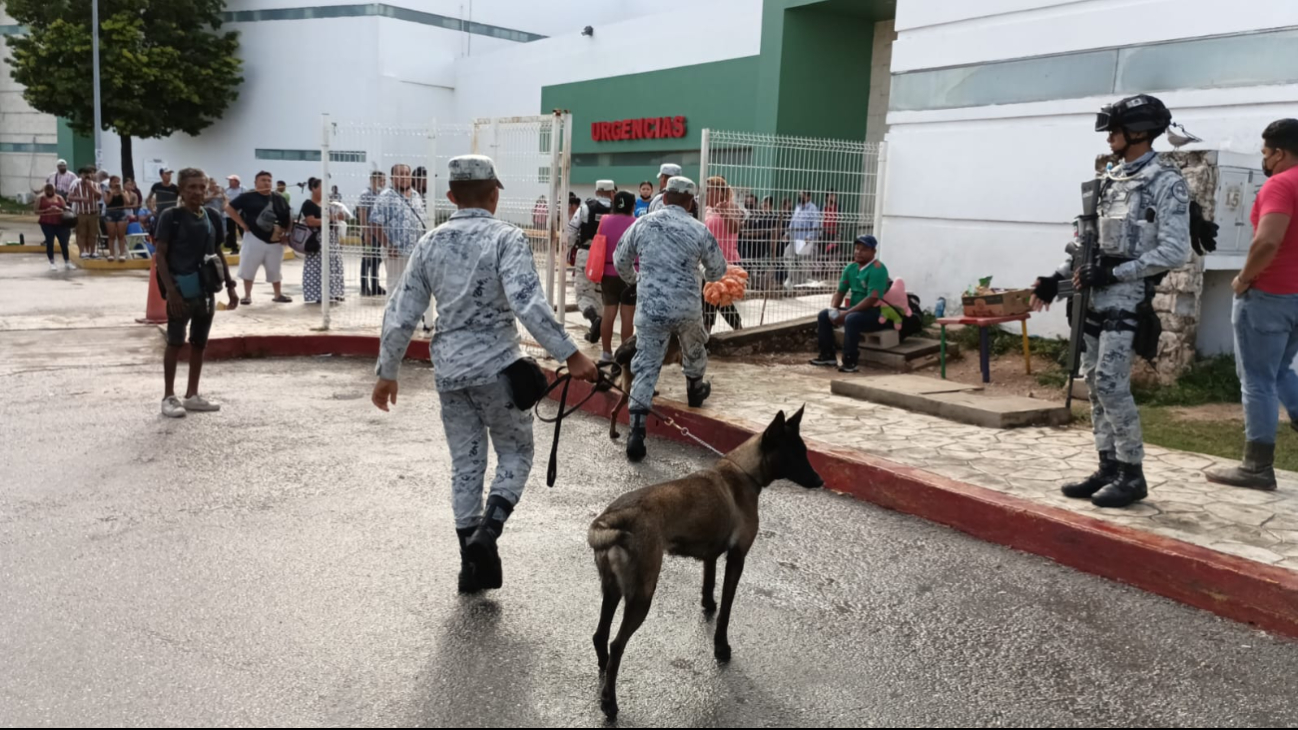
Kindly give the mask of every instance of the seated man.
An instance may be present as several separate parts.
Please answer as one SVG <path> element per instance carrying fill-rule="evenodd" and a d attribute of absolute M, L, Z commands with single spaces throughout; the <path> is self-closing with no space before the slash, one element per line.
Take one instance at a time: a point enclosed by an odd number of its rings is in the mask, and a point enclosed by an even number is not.
<path fill-rule="evenodd" d="M 818 326 L 819 356 L 810 364 L 825 367 L 838 366 L 834 329 L 842 325 L 845 329 L 843 361 L 839 372 L 851 373 L 858 370 L 860 334 L 882 330 L 891 325 L 880 322 L 880 302 L 890 285 L 887 268 L 876 258 L 878 242 L 872 235 L 865 235 L 856 239 L 854 246 L 854 261 L 844 269 L 830 308 L 820 312 Z M 847 308 L 842 308 L 844 297 L 850 290 L 851 294 Z"/>

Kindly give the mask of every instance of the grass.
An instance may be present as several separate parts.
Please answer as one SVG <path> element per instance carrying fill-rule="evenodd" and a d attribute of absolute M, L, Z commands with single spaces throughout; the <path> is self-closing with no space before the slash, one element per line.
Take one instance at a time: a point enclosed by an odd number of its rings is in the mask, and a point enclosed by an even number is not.
<path fill-rule="evenodd" d="M 30 204 L 23 204 L 12 198 L 4 197 L 0 197 L 0 214 L 16 214 L 29 213 L 33 210 Z"/>
<path fill-rule="evenodd" d="M 1173 409 L 1165 407 L 1145 406 L 1140 408 L 1143 431 L 1146 443 L 1173 449 L 1199 453 L 1237 460 L 1241 458 L 1244 439 L 1242 413 L 1240 419 L 1214 420 L 1187 419 L 1180 417 Z M 1277 435 L 1276 468 L 1298 472 L 1298 434 L 1287 423 L 1282 421 Z"/>
<path fill-rule="evenodd" d="M 1238 377 L 1234 357 L 1229 355 L 1221 355 L 1216 357 L 1201 359 L 1193 363 L 1175 383 L 1169 386 L 1139 386 L 1132 389 L 1138 404 L 1152 406 L 1192 406 L 1219 403 L 1241 403 L 1241 385 Z"/>

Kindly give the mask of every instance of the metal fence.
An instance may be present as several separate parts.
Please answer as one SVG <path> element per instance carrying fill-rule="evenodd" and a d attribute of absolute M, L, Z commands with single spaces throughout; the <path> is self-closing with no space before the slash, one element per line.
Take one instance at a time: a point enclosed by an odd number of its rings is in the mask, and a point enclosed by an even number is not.
<path fill-rule="evenodd" d="M 560 115 L 479 120 L 470 125 L 400 125 L 377 123 L 338 123 L 324 116 L 320 175 L 333 208 L 341 219 L 322 239 L 322 254 L 307 255 L 303 273 L 305 299 L 320 302 L 322 329 L 353 329 L 376 332 L 382 323 L 384 309 L 415 243 L 428 231 L 447 220 L 455 208 L 447 198 L 447 162 L 457 155 L 476 153 L 492 155 L 504 187 L 496 217 L 519 227 L 527 235 L 548 299 L 562 313 L 565 299 L 565 270 L 556 264 L 565 226 L 568 175 L 570 116 Z M 525 331 L 519 330 L 530 353 L 541 354 Z M 425 324 L 433 324 L 431 311 Z"/>
<path fill-rule="evenodd" d="M 713 130 L 702 131 L 701 190 L 708 178 L 724 178 L 725 186 L 708 186 L 706 194 L 712 206 L 727 187 L 735 203 L 744 207 L 743 224 L 735 242 L 740 264 L 750 273 L 746 298 L 735 306 L 744 326 L 767 324 L 813 315 L 826 307 L 843 269 L 852 259 L 852 243 L 857 236 L 876 232 L 881 210 L 877 203 L 882 187 L 883 145 L 857 141 L 822 139 Z M 729 325 L 720 317 L 713 331 L 724 331 Z"/>

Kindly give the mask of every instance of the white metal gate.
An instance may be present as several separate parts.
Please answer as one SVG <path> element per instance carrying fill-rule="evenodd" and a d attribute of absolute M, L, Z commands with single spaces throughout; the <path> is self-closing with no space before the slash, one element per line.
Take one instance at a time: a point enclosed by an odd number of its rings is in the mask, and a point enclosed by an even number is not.
<path fill-rule="evenodd" d="M 496 216 L 526 232 L 549 302 L 561 314 L 564 306 L 564 269 L 556 263 L 565 232 L 566 193 L 569 177 L 570 114 L 479 120 L 470 125 L 359 123 L 334 122 L 324 114 L 320 162 L 326 194 L 347 209 L 346 221 L 322 238 L 322 255 L 306 267 L 318 266 L 322 274 L 321 328 L 375 331 L 380 327 L 387 298 L 382 290 L 392 291 L 388 272 L 399 272 L 398 260 L 377 243 L 376 224 L 370 219 L 376 195 L 370 190 L 380 172 L 384 189 L 393 187 L 394 179 L 409 180 L 417 196 L 408 196 L 417 215 L 401 221 L 385 221 L 382 230 L 388 241 L 405 241 L 407 247 L 429 230 L 444 222 L 455 208 L 447 199 L 447 162 L 456 156 L 475 152 L 492 156 L 505 186 Z M 332 291 L 340 281 L 333 269 L 341 263 L 343 292 Z M 525 333 L 521 332 L 530 352 L 543 355 Z"/>
<path fill-rule="evenodd" d="M 749 271 L 749 287 L 745 300 L 737 304 L 745 325 L 758 325 L 814 315 L 828 304 L 826 294 L 835 290 L 841 271 L 852 259 L 852 243 L 857 236 L 877 232 L 881 210 L 878 200 L 882 190 L 883 145 L 856 141 L 806 138 L 704 129 L 702 136 L 700 190 L 711 176 L 723 177 L 736 202 L 748 212 L 738 243 L 741 264 Z M 804 196 L 811 205 L 801 211 L 796 210 Z"/>

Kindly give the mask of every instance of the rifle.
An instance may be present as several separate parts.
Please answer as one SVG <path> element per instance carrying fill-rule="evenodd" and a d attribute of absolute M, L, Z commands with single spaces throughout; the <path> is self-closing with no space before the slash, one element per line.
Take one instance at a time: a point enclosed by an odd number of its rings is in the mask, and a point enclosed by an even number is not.
<path fill-rule="evenodd" d="M 1081 245 L 1074 258 L 1074 272 L 1078 271 L 1082 266 L 1095 263 L 1099 248 L 1098 235 L 1098 205 L 1103 186 L 1101 180 L 1097 179 L 1082 184 L 1083 213 L 1079 218 L 1079 237 Z M 1071 332 L 1068 387 L 1066 397 L 1066 407 L 1071 410 L 1074 382 L 1079 373 L 1084 342 L 1084 333 L 1091 292 L 1088 288 L 1073 292 L 1071 303 Z M 1072 282 L 1068 279 L 1067 288 L 1071 289 Z M 1061 292 L 1066 283 L 1061 281 Z"/>

